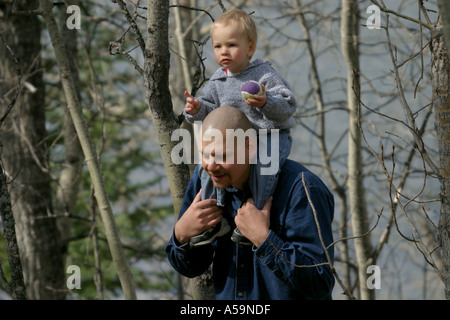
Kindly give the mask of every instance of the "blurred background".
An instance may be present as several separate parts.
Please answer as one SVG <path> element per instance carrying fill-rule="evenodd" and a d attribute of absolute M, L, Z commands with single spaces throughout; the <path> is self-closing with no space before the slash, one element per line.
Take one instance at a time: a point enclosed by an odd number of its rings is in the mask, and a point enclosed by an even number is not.
<path fill-rule="evenodd" d="M 168 20 L 170 62 L 169 81 L 170 97 L 175 117 L 183 111 L 185 90 L 201 95 L 203 82 L 218 68 L 208 39 L 210 24 L 225 10 L 240 8 L 251 14 L 258 27 L 259 39 L 255 58 L 271 61 L 273 66 L 288 82 L 297 99 L 296 127 L 293 131 L 294 142 L 290 158 L 302 163 L 322 178 L 334 194 L 336 203 L 334 222 L 335 269 L 342 285 L 336 283 L 333 299 L 348 299 L 345 289 L 358 299 L 444 299 L 444 274 L 439 237 L 440 183 L 436 170 L 439 166 L 439 138 L 436 134 L 433 110 L 433 80 L 440 76 L 433 63 L 437 46 L 432 47 L 432 36 L 440 13 L 436 1 L 392 0 L 374 7 L 375 1 L 347 1 L 319 0 L 253 1 L 171 0 Z M 0 5 L 0 106 L 1 126 L 2 202 L 6 212 L 9 197 L 28 299 L 124 299 L 97 205 L 89 172 L 69 114 L 55 54 L 44 19 L 32 12 L 40 7 L 24 1 L 3 1 Z M 145 55 L 135 30 L 146 40 L 147 1 L 67 0 L 54 3 L 53 13 L 61 33 L 79 101 L 98 155 L 101 171 L 125 255 L 131 269 L 138 299 L 193 299 L 190 283 L 174 271 L 165 259 L 164 249 L 177 218 L 160 149 L 161 142 L 147 101 L 144 74 Z M 11 289 L 15 281 L 8 253 L 8 221 L 5 214 L 0 221 L 0 298 L 11 299 Z M 379 266 L 380 289 L 367 290 L 368 265 Z M 66 281 L 72 275 L 66 268 L 72 265 L 79 266 L 81 289 L 68 289 Z M 79 29 L 70 27 L 76 17 L 66 11 L 68 5 L 78 5 L 81 21 Z M 354 19 L 346 26 L 346 16 Z"/>

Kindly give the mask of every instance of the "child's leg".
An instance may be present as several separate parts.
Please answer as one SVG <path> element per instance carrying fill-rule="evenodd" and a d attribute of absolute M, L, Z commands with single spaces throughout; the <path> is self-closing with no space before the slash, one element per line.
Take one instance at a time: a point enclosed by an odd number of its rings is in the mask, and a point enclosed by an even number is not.
<path fill-rule="evenodd" d="M 288 157 L 292 146 L 292 139 L 288 130 L 283 130 L 278 133 L 274 132 L 259 136 L 258 159 L 257 163 L 255 166 L 255 171 L 253 175 L 251 175 L 250 186 L 253 195 L 253 199 L 256 207 L 260 210 L 262 209 L 269 198 L 273 193 L 277 185 L 279 172 L 284 163 Z"/>
<path fill-rule="evenodd" d="M 270 134 L 259 136 L 257 163 L 252 166 L 249 183 L 255 205 L 260 211 L 263 207 L 276 188 L 280 169 L 288 157 L 292 146 L 292 139 L 288 130 L 277 132 L 274 135 Z M 237 227 L 233 233 L 231 239 L 237 243 L 250 245 L 252 243 L 242 235 Z"/>

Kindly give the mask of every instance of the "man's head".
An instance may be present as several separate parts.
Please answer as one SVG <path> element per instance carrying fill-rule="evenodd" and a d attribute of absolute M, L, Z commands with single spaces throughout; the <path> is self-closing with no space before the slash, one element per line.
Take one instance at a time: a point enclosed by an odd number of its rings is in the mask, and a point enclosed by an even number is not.
<path fill-rule="evenodd" d="M 224 106 L 215 109 L 205 118 L 202 124 L 202 132 L 200 144 L 202 152 L 202 166 L 210 176 L 216 188 L 224 189 L 231 186 L 236 188 L 241 189 L 250 176 L 250 164 L 256 153 L 256 133 L 248 119 L 241 111 L 233 107 Z"/>
<path fill-rule="evenodd" d="M 234 10 L 223 14 L 213 23 L 210 31 L 213 44 L 215 58 L 218 64 L 234 73 L 242 71 L 249 63 L 256 49 L 257 37 L 257 33 L 255 23 L 248 14 L 241 10 Z"/>

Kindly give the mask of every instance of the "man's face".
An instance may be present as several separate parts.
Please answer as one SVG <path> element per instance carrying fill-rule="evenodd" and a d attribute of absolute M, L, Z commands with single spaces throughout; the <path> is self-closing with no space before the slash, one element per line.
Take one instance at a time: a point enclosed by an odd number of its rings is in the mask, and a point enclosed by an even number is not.
<path fill-rule="evenodd" d="M 249 143 L 247 138 L 244 145 L 239 145 L 236 143 L 230 143 L 227 145 L 225 137 L 222 139 L 212 139 L 212 141 L 202 141 L 202 166 L 206 172 L 210 175 L 213 183 L 216 188 L 223 189 L 230 187 L 241 189 L 250 176 L 250 165 L 248 160 L 249 156 Z M 239 163 L 238 158 L 238 152 L 245 152 L 245 163 Z"/>

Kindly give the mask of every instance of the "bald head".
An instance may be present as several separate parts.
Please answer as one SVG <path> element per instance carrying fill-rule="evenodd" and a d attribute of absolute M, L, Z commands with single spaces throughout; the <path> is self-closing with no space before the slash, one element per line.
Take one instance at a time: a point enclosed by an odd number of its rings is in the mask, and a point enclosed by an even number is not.
<path fill-rule="evenodd" d="M 241 129 L 245 131 L 253 127 L 243 112 L 234 107 L 228 106 L 223 106 L 212 110 L 204 120 L 202 126 L 202 130 L 203 134 L 207 129 L 215 129 L 219 130 L 223 133 L 225 133 L 227 129 Z"/>
<path fill-rule="evenodd" d="M 215 159 L 221 161 L 225 161 L 229 164 L 245 164 L 254 163 L 255 159 L 256 149 L 257 133 L 244 113 L 234 107 L 228 106 L 222 106 L 211 111 L 203 121 L 199 144 L 201 147 L 203 159 L 210 158 L 211 154 L 215 155 Z"/>

